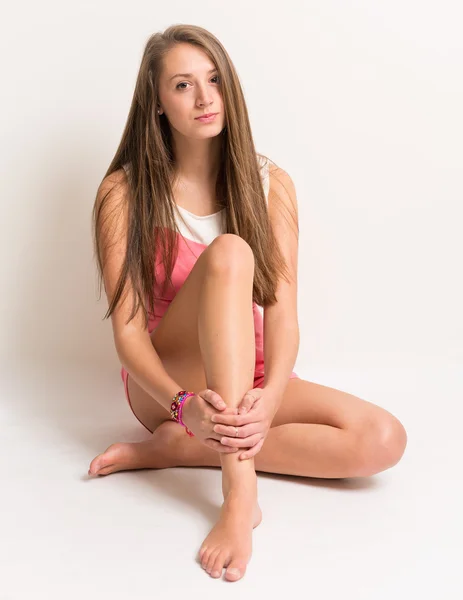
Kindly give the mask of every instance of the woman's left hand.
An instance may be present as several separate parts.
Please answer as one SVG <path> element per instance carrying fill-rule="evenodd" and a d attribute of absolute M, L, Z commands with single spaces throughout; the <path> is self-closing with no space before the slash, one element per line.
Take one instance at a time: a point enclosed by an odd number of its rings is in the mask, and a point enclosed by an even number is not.
<path fill-rule="evenodd" d="M 225 414 L 221 413 L 213 415 L 210 419 L 217 424 L 213 427 L 215 432 L 223 435 L 221 443 L 233 447 L 248 449 L 239 455 L 240 460 L 254 457 L 261 449 L 270 428 L 275 412 L 276 400 L 273 392 L 267 388 L 254 388 L 246 393 L 238 407 L 240 414 Z"/>

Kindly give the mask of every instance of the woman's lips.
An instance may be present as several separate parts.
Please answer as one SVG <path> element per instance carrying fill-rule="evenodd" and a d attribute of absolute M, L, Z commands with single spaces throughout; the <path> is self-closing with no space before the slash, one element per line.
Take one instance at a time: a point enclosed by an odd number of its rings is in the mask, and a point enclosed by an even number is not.
<path fill-rule="evenodd" d="M 214 113 L 209 116 L 202 116 L 195 119 L 203 123 L 208 123 L 214 121 L 218 113 Z"/>

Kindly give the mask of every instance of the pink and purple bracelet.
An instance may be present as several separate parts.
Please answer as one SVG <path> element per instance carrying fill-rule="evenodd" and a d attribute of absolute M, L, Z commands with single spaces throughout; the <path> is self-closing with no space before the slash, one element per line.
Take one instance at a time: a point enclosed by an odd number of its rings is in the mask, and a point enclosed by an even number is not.
<path fill-rule="evenodd" d="M 184 401 L 189 397 L 196 395 L 192 392 L 189 392 L 185 390 L 181 390 L 174 395 L 171 405 L 170 413 L 172 420 L 180 424 L 185 427 L 187 434 L 191 437 L 195 435 L 187 428 L 182 419 L 182 413 Z"/>

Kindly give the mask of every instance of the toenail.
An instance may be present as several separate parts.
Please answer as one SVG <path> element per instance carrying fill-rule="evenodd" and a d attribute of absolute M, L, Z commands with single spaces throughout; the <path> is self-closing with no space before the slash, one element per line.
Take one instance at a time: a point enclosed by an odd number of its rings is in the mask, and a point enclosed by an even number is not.
<path fill-rule="evenodd" d="M 218 571 L 213 571 L 212 574 L 213 577 L 219 577 L 219 575 L 220 575 Z"/>
<path fill-rule="evenodd" d="M 232 575 L 240 575 L 240 571 L 237 569 L 235 568 L 231 568 L 227 570 L 228 573 Z"/>

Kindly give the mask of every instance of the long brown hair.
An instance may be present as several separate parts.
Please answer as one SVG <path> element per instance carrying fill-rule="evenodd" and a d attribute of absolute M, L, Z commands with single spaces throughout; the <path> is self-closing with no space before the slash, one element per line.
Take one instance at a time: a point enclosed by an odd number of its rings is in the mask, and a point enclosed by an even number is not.
<path fill-rule="evenodd" d="M 148 311 L 154 312 L 156 281 L 156 257 L 160 248 L 165 276 L 162 292 L 172 283 L 171 276 L 178 250 L 178 228 L 174 217 L 175 203 L 172 191 L 175 162 L 170 129 L 166 116 L 157 114 L 159 80 L 163 58 L 176 43 L 189 43 L 200 48 L 207 54 L 218 70 L 223 99 L 226 124 L 220 135 L 222 139 L 220 167 L 216 185 L 216 195 L 225 210 L 226 233 L 237 234 L 246 241 L 253 251 L 255 259 L 253 299 L 260 307 L 276 303 L 276 288 L 280 274 L 287 280 L 287 267 L 269 221 L 258 156 L 267 159 L 264 155 L 256 153 L 244 96 L 235 68 L 225 49 L 214 35 L 199 26 L 176 24 L 149 37 L 144 50 L 129 113 L 119 146 L 103 179 L 126 165 L 130 166 L 127 182 L 127 242 L 125 259 L 115 291 L 104 319 L 110 317 L 118 303 L 129 279 L 132 285 L 135 301 L 127 324 L 135 317 L 141 306 L 147 328 Z M 94 250 L 97 261 L 100 294 L 103 279 L 104 255 L 107 249 L 102 248 L 100 231 L 107 219 L 118 215 L 108 215 L 104 205 L 109 193 L 102 197 L 97 193 L 92 214 Z"/>

